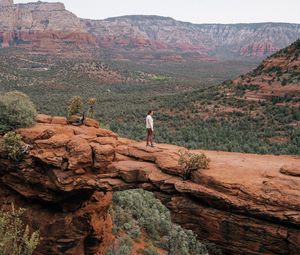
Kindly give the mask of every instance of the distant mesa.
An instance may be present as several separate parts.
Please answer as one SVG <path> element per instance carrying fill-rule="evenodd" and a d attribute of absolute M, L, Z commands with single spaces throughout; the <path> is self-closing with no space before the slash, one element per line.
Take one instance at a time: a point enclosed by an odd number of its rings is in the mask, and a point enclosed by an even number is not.
<path fill-rule="evenodd" d="M 14 47 L 42 50 L 46 50 L 49 52 L 57 53 L 61 50 L 70 50 L 86 48 L 87 47 L 94 48 L 96 39 L 93 35 L 87 32 L 83 27 L 79 18 L 72 13 L 66 10 L 64 4 L 59 2 L 55 3 L 40 2 L 13 5 L 13 0 L 0 0 L 1 6 L 6 7 L 13 6 L 13 8 L 0 8 L 0 44 L 1 48 Z"/>
<path fill-rule="evenodd" d="M 47 16 L 53 11 L 66 11 L 64 3 L 58 2 L 47 2 L 39 1 L 37 2 L 33 2 L 18 4 L 15 5 L 19 7 L 20 8 L 24 8 L 29 10 L 33 8 L 34 8 L 35 11 L 42 11 L 46 12 L 41 16 Z M 62 15 L 57 21 L 59 24 L 59 22 L 63 22 L 64 19 Z M 76 19 L 78 18 L 74 15 L 74 16 Z"/>
<path fill-rule="evenodd" d="M 0 0 L 0 7 L 9 6 L 13 6 L 14 4 L 13 0 Z"/>

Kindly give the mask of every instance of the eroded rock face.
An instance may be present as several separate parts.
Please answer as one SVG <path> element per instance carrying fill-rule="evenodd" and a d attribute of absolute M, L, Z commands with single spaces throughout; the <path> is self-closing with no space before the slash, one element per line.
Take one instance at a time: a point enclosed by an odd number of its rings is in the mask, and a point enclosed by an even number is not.
<path fill-rule="evenodd" d="M 258 67 L 249 73 L 242 75 L 233 80 L 234 85 L 246 88 L 253 85 L 256 88 L 253 90 L 249 89 L 245 89 L 245 93 L 239 99 L 250 101 L 272 101 L 275 97 L 282 98 L 287 97 L 291 99 L 287 100 L 284 100 L 274 104 L 279 107 L 288 106 L 295 108 L 299 108 L 299 103 L 295 99 L 300 93 L 300 79 L 294 77 L 300 73 L 300 57 L 299 53 L 300 49 L 300 40 L 297 41 L 262 61 Z M 284 142 L 284 140 L 280 140 L 280 135 L 278 142 Z M 227 91 L 229 94 L 233 92 Z M 290 125 L 298 125 L 294 123 Z"/>
<path fill-rule="evenodd" d="M 13 0 L 0 0 L 0 7 L 14 6 L 12 5 L 14 4 Z"/>
<path fill-rule="evenodd" d="M 193 58 L 207 60 L 214 60 L 210 56 L 215 55 L 217 59 L 222 58 L 235 58 L 239 56 L 248 57 L 263 57 L 275 52 L 279 49 L 285 47 L 297 39 L 300 34 L 299 26 L 295 24 L 274 24 L 270 23 L 252 24 L 194 24 L 178 21 L 171 18 L 156 16 L 133 15 L 111 18 L 104 20 L 81 20 L 87 30 L 94 34 L 102 47 L 118 50 L 120 54 L 124 50 L 132 50 L 131 54 L 146 59 L 155 59 L 154 54 L 149 53 L 149 49 L 161 52 L 160 60 L 180 61 L 184 56 L 179 52 L 191 53 L 189 59 Z M 177 54 L 173 53 L 168 55 L 162 53 L 167 49 L 170 51 L 177 49 Z"/>
<path fill-rule="evenodd" d="M 60 3 L 51 3 L 39 2 L 24 4 L 19 4 L 13 5 L 13 1 L 7 0 L 2 0 L 0 4 L 0 32 L 1 46 L 3 47 L 16 46 L 28 48 L 44 49 L 57 51 L 57 52 L 63 49 L 79 48 L 95 46 L 96 39 L 84 29 L 81 24 L 80 19 L 70 12 L 65 9 L 64 4 Z"/>
<path fill-rule="evenodd" d="M 153 191 L 160 200 L 171 210 L 174 221 L 186 228 L 194 230 L 200 239 L 215 242 L 227 254 L 298 254 L 300 247 L 300 177 L 281 173 L 280 169 L 300 169 L 300 158 L 289 156 L 275 156 L 205 151 L 211 160 L 210 169 L 194 171 L 191 181 L 183 181 L 182 172 L 178 164 L 180 147 L 161 144 L 154 148 L 145 147 L 145 144 L 121 138 L 111 131 L 92 127 L 83 126 L 77 127 L 64 124 L 53 124 L 53 119 L 61 119 L 39 114 L 38 119 L 39 123 L 34 127 L 17 131 L 31 147 L 22 161 L 16 164 L 4 158 L 4 154 L 0 152 L 0 204 L 8 204 L 12 202 L 28 209 L 26 217 L 32 227 L 40 230 L 43 238 L 36 254 L 104 254 L 113 239 L 111 232 L 111 221 L 108 211 L 113 191 L 135 188 L 141 188 Z"/>
<path fill-rule="evenodd" d="M 128 58 L 134 60 L 138 59 L 149 60 L 174 61 L 191 60 L 214 61 L 221 59 L 230 59 L 238 57 L 253 57 L 262 58 L 288 45 L 300 37 L 300 29 L 298 24 L 267 23 L 255 24 L 193 24 L 159 16 L 141 16 L 137 15 L 120 17 L 103 20 L 93 20 L 81 19 L 65 9 L 63 3 L 54 3 L 38 2 L 23 4 L 13 4 L 13 0 L 0 0 L 0 46 L 5 47 L 15 46 L 32 50 L 45 50 L 49 53 L 58 54 L 68 50 L 68 57 L 77 56 L 83 50 L 82 55 L 89 55 L 88 53 L 99 47 L 110 50 L 113 58 L 119 59 Z"/>

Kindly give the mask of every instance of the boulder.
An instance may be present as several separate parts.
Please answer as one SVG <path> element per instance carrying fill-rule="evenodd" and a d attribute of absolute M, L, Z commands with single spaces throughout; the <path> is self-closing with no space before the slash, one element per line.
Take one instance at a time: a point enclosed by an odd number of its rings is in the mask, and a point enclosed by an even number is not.
<path fill-rule="evenodd" d="M 67 156 L 68 162 L 68 168 L 71 169 L 75 170 L 77 169 L 81 170 L 82 168 L 89 167 L 92 165 L 92 160 L 93 162 L 92 155 L 92 149 L 88 142 L 86 140 L 76 136 L 73 136 L 69 141 L 67 145 L 68 157 Z"/>
<path fill-rule="evenodd" d="M 97 128 L 92 127 L 88 127 L 83 125 L 84 126 L 70 126 L 70 128 L 74 131 L 75 135 L 87 135 L 95 137 L 112 137 L 116 138 L 119 136 L 113 132 L 109 130 Z"/>
<path fill-rule="evenodd" d="M 129 161 L 123 161 L 112 163 L 109 167 L 110 171 L 114 171 L 118 172 L 119 176 L 127 183 L 132 183 L 147 182 L 148 180 L 148 176 L 151 172 L 155 171 L 159 171 L 155 164 L 151 163 L 138 161 L 131 160 Z"/>
<path fill-rule="evenodd" d="M 155 161 L 159 168 L 161 168 L 163 172 L 165 172 L 172 175 L 178 175 L 183 176 L 183 171 L 179 164 L 179 154 L 180 153 L 171 151 L 169 152 L 165 152 L 155 153 L 155 157 L 156 161 Z"/>
<path fill-rule="evenodd" d="M 280 173 L 287 175 L 296 176 L 300 177 L 300 167 L 298 166 L 291 166 L 285 165 L 280 168 Z"/>
<path fill-rule="evenodd" d="M 91 118 L 86 118 L 85 121 L 85 125 L 89 127 L 92 127 L 99 128 L 99 122 Z"/>
<path fill-rule="evenodd" d="M 67 125 L 67 121 L 66 117 L 54 116 L 52 119 L 51 123 L 54 124 Z"/>
<path fill-rule="evenodd" d="M 91 140 L 91 141 L 95 143 L 99 143 L 101 145 L 110 145 L 114 146 L 114 147 L 118 145 L 119 143 L 118 139 L 115 137 L 98 137 Z"/>
<path fill-rule="evenodd" d="M 47 139 L 51 137 L 56 134 L 63 134 L 67 136 L 72 136 L 74 135 L 74 131 L 70 128 L 66 126 L 47 124 L 45 124 L 39 123 L 29 129 L 27 128 L 22 128 L 15 131 L 20 134 L 24 139 L 24 141 L 28 143 L 32 143 L 36 140 L 40 140 Z"/>
<path fill-rule="evenodd" d="M 101 169 L 101 172 L 105 172 L 105 168 L 114 160 L 115 156 L 115 150 L 113 146 L 111 145 L 101 145 L 97 143 L 92 142 L 90 145 L 92 147 L 93 153 L 93 166 L 94 168 Z"/>
<path fill-rule="evenodd" d="M 37 124 L 38 123 L 45 123 L 50 124 L 52 121 L 52 116 L 47 115 L 43 114 L 38 114 L 36 117 Z"/>

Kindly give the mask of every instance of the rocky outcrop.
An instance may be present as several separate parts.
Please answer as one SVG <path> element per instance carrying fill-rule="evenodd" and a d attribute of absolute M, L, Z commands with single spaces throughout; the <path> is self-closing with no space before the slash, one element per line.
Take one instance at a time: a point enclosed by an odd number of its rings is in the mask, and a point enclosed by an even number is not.
<path fill-rule="evenodd" d="M 0 3 L 0 7 L 14 6 L 12 5 L 14 4 L 13 0 L 1 0 Z"/>
<path fill-rule="evenodd" d="M 89 47 L 95 46 L 96 39 L 89 33 L 82 26 L 79 18 L 65 9 L 64 4 L 60 3 L 49 3 L 39 2 L 24 4 L 19 4 L 13 5 L 12 1 L 2 1 L 0 7 L 0 39 L 2 47 L 16 46 L 28 48 L 52 50 L 58 51 L 60 50 Z"/>
<path fill-rule="evenodd" d="M 273 43 L 272 41 L 260 41 L 262 42 L 257 42 L 250 44 L 246 45 L 240 49 L 240 55 L 245 56 L 264 56 L 277 51 L 279 50 Z"/>
<path fill-rule="evenodd" d="M 278 101 L 277 106 L 291 106 L 297 108 L 300 106 L 298 101 L 300 93 L 300 40 L 297 40 L 292 44 L 262 61 L 262 62 L 256 69 L 233 80 L 234 87 L 243 91 L 241 99 L 252 101 L 262 101 L 269 100 Z"/>
<path fill-rule="evenodd" d="M 27 220 L 33 228 L 40 229 L 43 238 L 36 254 L 104 254 L 112 239 L 111 232 L 111 221 L 108 212 L 112 191 L 136 188 L 141 188 L 153 191 L 160 200 L 171 210 L 174 221 L 186 228 L 194 230 L 200 239 L 213 241 L 227 254 L 247 254 L 251 255 L 266 254 L 297 254 L 300 247 L 300 210 L 299 177 L 281 173 L 280 169 L 300 169 L 300 158 L 291 156 L 277 156 L 205 151 L 211 161 L 209 169 L 194 171 L 191 181 L 183 181 L 182 171 L 178 164 L 180 147 L 160 144 L 156 148 L 146 147 L 145 144 L 122 138 L 110 131 L 94 127 L 83 126 L 77 127 L 64 124 L 52 124 L 55 118 L 43 115 L 38 117 L 39 123 L 33 127 L 17 131 L 30 146 L 22 161 L 14 163 L 6 159 L 4 154 L 0 152 L 0 204 L 7 204 L 12 202 L 27 209 Z"/>

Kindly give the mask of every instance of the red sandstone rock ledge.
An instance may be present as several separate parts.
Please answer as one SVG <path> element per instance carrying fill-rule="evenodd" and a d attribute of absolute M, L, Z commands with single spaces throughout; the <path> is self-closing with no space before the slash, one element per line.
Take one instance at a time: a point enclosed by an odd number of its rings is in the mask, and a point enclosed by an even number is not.
<path fill-rule="evenodd" d="M 210 169 L 195 171 L 191 181 L 183 181 L 178 161 L 180 147 L 160 144 L 154 148 L 148 148 L 142 143 L 122 138 L 108 130 L 98 128 L 98 123 L 89 119 L 86 126 L 77 127 L 68 125 L 65 118 L 38 115 L 38 124 L 31 128 L 18 130 L 25 142 L 33 146 L 20 164 L 15 165 L 0 156 L 0 202 L 13 201 L 17 204 L 28 208 L 28 221 L 39 228 L 44 238 L 36 254 L 104 254 L 111 241 L 111 221 L 107 211 L 110 203 L 112 191 L 133 188 L 142 188 L 153 191 L 162 202 L 171 210 L 174 221 L 196 232 L 200 239 L 213 241 L 223 248 L 225 254 L 298 254 L 300 247 L 300 178 L 293 173 L 299 173 L 300 165 L 300 157 L 262 155 L 208 151 L 204 151 L 211 159 Z"/>

